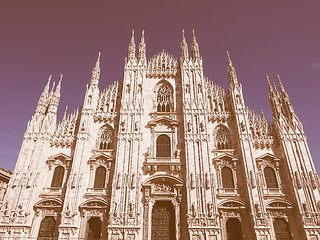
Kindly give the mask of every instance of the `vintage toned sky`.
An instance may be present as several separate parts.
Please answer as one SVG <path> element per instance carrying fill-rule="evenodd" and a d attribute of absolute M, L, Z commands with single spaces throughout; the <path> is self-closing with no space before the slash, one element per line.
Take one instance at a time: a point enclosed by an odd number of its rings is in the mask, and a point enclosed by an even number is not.
<path fill-rule="evenodd" d="M 226 49 L 230 52 L 233 63 L 237 70 L 238 80 L 242 83 L 246 105 L 258 112 L 261 104 L 269 121 L 271 117 L 265 77 L 267 73 L 272 81 L 276 81 L 276 75 L 280 74 L 283 83 L 293 103 L 294 108 L 304 126 L 312 156 L 319 173 L 320 171 L 320 113 L 318 105 L 320 101 L 319 87 L 320 75 L 320 27 L 320 1 L 163 1 L 72 1 L 2 1 L 0 5 L 0 79 L 1 83 L 0 94 L 0 167 L 13 170 L 19 152 L 27 122 L 33 113 L 40 95 L 47 81 L 49 74 L 53 74 L 53 80 L 58 81 L 59 73 L 63 74 L 59 119 L 61 119 L 65 106 L 69 106 L 69 113 L 82 104 L 85 92 L 85 85 L 90 82 L 91 70 L 95 63 L 98 52 L 102 51 L 100 87 L 105 87 L 122 76 L 124 61 L 132 29 L 136 30 L 136 45 L 138 45 L 143 28 L 145 32 L 148 59 L 164 48 L 178 58 L 180 53 L 181 30 L 185 29 L 189 48 L 191 44 L 191 29 L 195 30 L 204 64 L 204 72 L 206 76 L 226 89 L 228 86 L 226 56 Z"/>

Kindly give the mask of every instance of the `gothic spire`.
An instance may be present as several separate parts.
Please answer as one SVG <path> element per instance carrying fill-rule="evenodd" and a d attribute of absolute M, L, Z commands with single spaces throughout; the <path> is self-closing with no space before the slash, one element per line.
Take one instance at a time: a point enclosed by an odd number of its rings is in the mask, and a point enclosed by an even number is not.
<path fill-rule="evenodd" d="M 128 51 L 128 60 L 134 59 L 135 57 L 135 49 L 136 51 L 134 36 L 134 30 L 132 30 L 132 34 L 131 41 L 129 44 Z"/>
<path fill-rule="evenodd" d="M 146 60 L 146 46 L 144 36 L 144 30 L 142 30 L 141 43 L 140 41 L 139 48 L 138 59 L 139 61 L 143 61 Z"/>
<path fill-rule="evenodd" d="M 195 60 L 199 60 L 200 58 L 199 47 L 197 42 L 196 39 L 194 30 L 192 30 L 193 37 L 192 46 L 192 59 Z"/>
<path fill-rule="evenodd" d="M 227 50 L 228 66 L 228 71 L 229 81 L 232 86 L 233 87 L 234 87 L 238 85 L 237 77 L 235 68 L 233 67 L 231 59 L 228 51 Z"/>
<path fill-rule="evenodd" d="M 61 73 L 60 76 L 59 82 L 56 88 L 55 92 L 54 96 L 55 94 L 55 104 L 57 105 L 59 104 L 60 96 L 61 83 L 63 76 Z"/>
<path fill-rule="evenodd" d="M 272 86 L 269 79 L 268 75 L 266 75 L 266 78 L 268 85 L 269 96 L 273 96 L 274 93 L 273 90 Z"/>
<path fill-rule="evenodd" d="M 182 30 L 182 35 L 181 50 L 181 59 L 184 60 L 189 58 L 188 52 L 188 48 L 184 33 L 184 30 Z"/>
<path fill-rule="evenodd" d="M 101 51 L 100 53 L 99 51 L 98 56 L 95 66 L 92 71 L 91 81 L 91 85 L 98 85 L 99 81 L 100 73 L 100 61 Z"/>

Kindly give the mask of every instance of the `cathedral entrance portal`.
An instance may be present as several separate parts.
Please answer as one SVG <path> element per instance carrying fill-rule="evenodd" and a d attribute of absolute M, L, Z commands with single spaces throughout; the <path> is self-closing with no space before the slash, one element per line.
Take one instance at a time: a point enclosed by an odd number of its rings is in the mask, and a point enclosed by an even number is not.
<path fill-rule="evenodd" d="M 48 240 L 53 238 L 54 237 L 54 233 L 56 222 L 55 218 L 52 216 L 46 216 L 41 222 L 38 237 L 38 239 L 44 240 Z"/>
<path fill-rule="evenodd" d="M 174 208 L 171 202 L 167 201 L 158 201 L 153 205 L 152 216 L 151 237 L 152 240 L 175 240 L 175 213 Z"/>
<path fill-rule="evenodd" d="M 290 234 L 288 222 L 283 218 L 275 218 L 273 225 L 274 225 L 274 229 L 276 238 L 276 240 L 291 240 L 291 236 Z"/>
<path fill-rule="evenodd" d="M 101 236 L 101 229 L 102 223 L 99 217 L 92 217 L 88 220 L 87 227 L 87 239 L 90 240 L 99 240 Z"/>
<path fill-rule="evenodd" d="M 227 237 L 228 240 L 243 240 L 243 236 L 241 226 L 241 224 L 238 218 L 229 218 L 226 223 Z"/>

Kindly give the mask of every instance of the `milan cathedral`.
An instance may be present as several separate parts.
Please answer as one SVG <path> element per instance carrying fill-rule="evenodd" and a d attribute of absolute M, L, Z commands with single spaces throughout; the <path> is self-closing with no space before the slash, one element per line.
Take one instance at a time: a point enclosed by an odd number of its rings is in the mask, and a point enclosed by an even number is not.
<path fill-rule="evenodd" d="M 100 72 L 100 52 L 89 82 L 82 107 L 69 114 L 65 113 L 61 121 L 57 123 L 57 111 L 60 98 L 61 78 L 56 86 L 50 84 L 51 76 L 40 97 L 35 112 L 28 123 L 14 172 L 9 182 L 7 192 L 0 210 L 0 239 L 80 239 L 141 240 L 241 240 L 246 239 L 255 240 L 320 240 L 320 182 L 313 163 L 302 124 L 297 117 L 285 88 L 278 75 L 278 87 L 267 79 L 269 98 L 272 111 L 272 124 L 267 121 L 262 110 L 258 115 L 246 106 L 241 86 L 229 55 L 227 54 L 229 86 L 227 91 L 218 86 L 203 75 L 203 63 L 194 31 L 189 58 L 188 47 L 183 31 L 181 45 L 181 55 L 178 59 L 163 50 L 150 59 L 146 59 L 146 46 L 143 31 L 137 55 L 133 31 L 125 61 L 123 78 L 104 89 L 99 90 Z"/>

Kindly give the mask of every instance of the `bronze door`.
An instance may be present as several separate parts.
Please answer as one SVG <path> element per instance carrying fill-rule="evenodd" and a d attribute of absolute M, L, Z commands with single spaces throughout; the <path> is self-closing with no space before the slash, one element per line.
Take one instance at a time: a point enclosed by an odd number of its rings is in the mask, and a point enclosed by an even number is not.
<path fill-rule="evenodd" d="M 173 206 L 170 202 L 166 201 L 157 201 L 154 206 L 152 212 L 152 218 L 151 235 L 151 239 L 154 240 L 175 240 L 175 212 Z"/>
<path fill-rule="evenodd" d="M 45 240 L 52 239 L 54 236 L 55 227 L 56 223 L 55 218 L 52 216 L 46 216 L 41 222 L 38 237 L 38 239 Z"/>
<path fill-rule="evenodd" d="M 274 228 L 276 239 L 277 240 L 291 240 L 291 236 L 289 228 L 289 226 L 286 220 L 282 218 L 276 218 L 274 221 L 273 226 L 274 224 Z"/>

